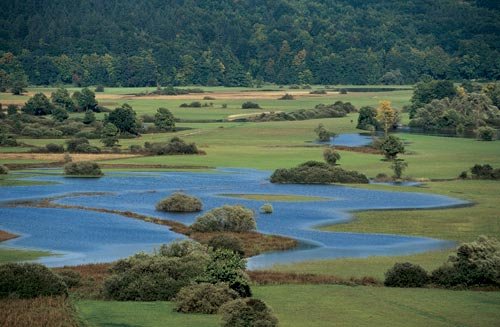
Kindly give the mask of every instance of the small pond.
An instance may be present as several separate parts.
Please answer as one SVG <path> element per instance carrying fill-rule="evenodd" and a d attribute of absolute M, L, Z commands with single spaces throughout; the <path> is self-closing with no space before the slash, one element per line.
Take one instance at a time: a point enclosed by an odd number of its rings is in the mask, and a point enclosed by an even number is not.
<path fill-rule="evenodd" d="M 417 208 L 430 208 L 463 205 L 464 201 L 438 195 L 371 190 L 335 185 L 285 185 L 271 184 L 268 180 L 270 172 L 247 169 L 220 169 L 214 172 L 116 172 L 99 179 L 65 178 L 59 175 L 47 175 L 28 178 L 43 181 L 52 181 L 58 184 L 36 186 L 0 187 L 0 200 L 5 201 L 69 195 L 56 201 L 60 203 L 128 211 L 191 224 L 198 214 L 177 214 L 156 212 L 154 208 L 158 201 L 175 191 L 182 191 L 201 198 L 205 211 L 224 204 L 242 204 L 258 212 L 259 207 L 266 201 L 233 196 L 237 194 L 280 195 L 319 197 L 319 201 L 271 201 L 275 212 L 269 215 L 257 214 L 257 229 L 264 233 L 289 236 L 302 241 L 302 246 L 294 250 L 264 254 L 249 259 L 248 264 L 251 269 L 266 267 L 278 263 L 286 263 L 307 260 L 347 257 L 364 257 L 374 255 L 399 255 L 449 247 L 452 243 L 431 238 L 381 234 L 340 233 L 320 231 L 313 228 L 319 225 L 346 222 L 351 218 L 350 212 L 357 210 Z M 128 256 L 139 251 L 151 251 L 160 244 L 185 237 L 160 226 L 111 214 L 78 210 L 30 208 L 9 208 L 0 206 L 0 228 L 23 235 L 19 238 L 2 243 L 1 247 L 27 248 L 49 250 L 61 255 L 42 258 L 38 261 L 51 266 L 73 265 L 94 262 L 107 262 Z M 93 196 L 78 194 L 76 192 L 104 192 Z"/>
<path fill-rule="evenodd" d="M 373 140 L 371 135 L 367 133 L 347 133 L 343 134 L 339 134 L 333 137 L 331 137 L 329 142 L 317 142 L 323 144 L 330 144 L 333 146 L 359 147 L 367 146 L 371 144 Z"/>

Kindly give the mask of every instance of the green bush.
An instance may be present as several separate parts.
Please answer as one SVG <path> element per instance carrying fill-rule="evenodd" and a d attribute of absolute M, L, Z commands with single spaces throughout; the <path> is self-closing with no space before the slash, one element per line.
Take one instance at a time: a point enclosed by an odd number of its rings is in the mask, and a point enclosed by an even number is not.
<path fill-rule="evenodd" d="M 310 161 L 293 168 L 287 169 L 278 169 L 274 171 L 270 178 L 271 183 L 313 184 L 349 183 L 367 183 L 369 182 L 368 178 L 364 175 L 355 171 L 348 171 L 338 167 L 332 167 L 325 163 L 313 161 Z"/>
<path fill-rule="evenodd" d="M 215 250 L 222 249 L 230 250 L 242 256 L 244 255 L 243 245 L 240 239 L 236 237 L 228 235 L 216 235 L 208 241 L 208 246 Z"/>
<path fill-rule="evenodd" d="M 327 163 L 332 166 L 336 164 L 339 159 L 340 161 L 341 156 L 340 155 L 335 149 L 331 148 L 325 148 L 323 152 L 323 157 L 326 163 Z"/>
<path fill-rule="evenodd" d="M 496 180 L 500 179 L 500 168 L 498 168 L 494 169 L 491 165 L 487 164 L 482 165 L 476 164 L 469 170 L 471 170 L 472 178 L 477 179 L 489 179 Z"/>
<path fill-rule="evenodd" d="M 173 212 L 197 212 L 202 210 L 202 202 L 198 198 L 181 193 L 177 192 L 162 200 L 156 204 L 156 210 L 160 211 Z"/>
<path fill-rule="evenodd" d="M 260 108 L 259 104 L 249 101 L 245 102 L 244 102 L 241 107 L 243 109 L 261 109 L 261 106 Z"/>
<path fill-rule="evenodd" d="M 64 167 L 64 171 L 65 175 L 76 176 L 80 176 L 99 177 L 104 176 L 98 164 L 94 162 L 83 161 L 81 162 L 71 162 L 67 163 Z"/>
<path fill-rule="evenodd" d="M 268 203 L 265 204 L 260 207 L 260 212 L 266 214 L 270 214 L 274 212 L 272 204 Z"/>
<path fill-rule="evenodd" d="M 237 205 L 233 206 L 226 205 L 216 208 L 197 218 L 194 224 L 191 225 L 191 228 L 196 231 L 203 232 L 225 231 L 240 232 L 244 232 L 254 230 L 256 229 L 256 224 L 253 211 L 242 206 Z"/>
<path fill-rule="evenodd" d="M 203 258 L 208 256 L 206 247 L 197 242 L 189 240 L 179 241 L 173 242 L 169 244 L 163 245 L 160 248 L 158 254 L 165 257 L 185 257 L 187 256 L 196 257 L 198 256 Z"/>
<path fill-rule="evenodd" d="M 492 141 L 496 139 L 496 131 L 494 128 L 487 126 L 482 126 L 484 127 L 479 127 L 476 131 L 477 138 L 480 140 L 487 141 Z"/>
<path fill-rule="evenodd" d="M 181 288 L 190 284 L 196 280 L 205 270 L 208 259 L 206 252 L 198 251 L 195 246 L 191 246 L 189 241 L 180 245 L 176 244 L 174 249 L 169 246 L 163 247 L 157 255 L 138 254 L 126 259 L 120 260 L 115 264 L 111 270 L 112 274 L 104 283 L 104 295 L 108 298 L 123 301 L 149 301 L 172 300 Z"/>
<path fill-rule="evenodd" d="M 432 273 L 433 282 L 445 286 L 453 286 L 460 285 L 464 286 L 485 285 L 500 285 L 500 244 L 496 239 L 480 236 L 477 240 L 469 243 L 465 243 L 459 246 L 456 253 L 449 258 L 449 263 L 439 268 Z"/>
<path fill-rule="evenodd" d="M 385 278 L 384 285 L 392 287 L 421 287 L 425 285 L 429 281 L 429 277 L 426 271 L 422 267 L 407 262 L 405 263 L 397 263 L 390 269 L 385 273 Z"/>
<path fill-rule="evenodd" d="M 288 93 L 287 93 L 284 95 L 277 99 L 280 100 L 295 100 L 294 96 Z"/>
<path fill-rule="evenodd" d="M 0 298 L 4 298 L 8 297 L 15 298 L 34 298 L 40 296 L 67 295 L 67 287 L 62 278 L 55 274 L 49 269 L 41 264 L 25 263 L 7 263 L 0 266 Z"/>
<path fill-rule="evenodd" d="M 199 152 L 196 145 L 193 143 L 187 143 L 183 140 L 177 137 L 173 137 L 168 143 L 145 143 L 144 147 L 147 152 L 151 154 L 158 155 L 167 155 L 188 154 L 198 154 Z"/>
<path fill-rule="evenodd" d="M 73 138 L 71 139 L 66 141 L 67 147 L 67 151 L 70 152 L 76 152 L 78 146 L 82 145 L 83 144 L 89 145 L 89 143 L 88 139 L 84 138 Z"/>
<path fill-rule="evenodd" d="M 224 249 L 218 249 L 210 252 L 210 257 L 203 274 L 198 279 L 198 281 L 215 284 L 220 283 L 224 283 L 228 284 L 230 288 L 237 292 L 242 297 L 248 297 L 252 295 L 249 283 L 250 283 L 248 276 L 244 272 L 246 266 L 246 262 L 240 255 L 230 250 Z"/>
<path fill-rule="evenodd" d="M 273 327 L 278 326 L 278 321 L 268 306 L 261 300 L 250 298 L 245 299 L 236 299 L 221 306 L 219 312 L 222 316 L 222 327 Z"/>
<path fill-rule="evenodd" d="M 46 151 L 50 153 L 62 153 L 66 150 L 64 150 L 64 146 L 59 144 L 50 143 L 45 145 Z"/>
<path fill-rule="evenodd" d="M 379 148 L 383 153 L 387 160 L 392 160 L 396 158 L 398 154 L 402 154 L 405 153 L 405 149 L 403 141 L 397 137 L 396 137 L 392 135 L 388 135 L 378 144 Z"/>
<path fill-rule="evenodd" d="M 57 272 L 57 275 L 62 278 L 62 279 L 66 285 L 70 288 L 75 287 L 81 285 L 81 281 L 82 277 L 81 274 L 75 271 L 71 270 L 64 270 Z"/>
<path fill-rule="evenodd" d="M 200 284 L 196 284 L 183 287 L 178 293 L 175 298 L 176 304 L 176 311 L 186 313 L 199 313 L 212 314 L 216 313 L 223 304 L 238 298 L 238 294 L 227 286 L 226 284 L 218 284 L 202 283 Z"/>
<path fill-rule="evenodd" d="M 9 169 L 4 165 L 0 165 L 0 175 L 4 175 L 9 173 Z"/>

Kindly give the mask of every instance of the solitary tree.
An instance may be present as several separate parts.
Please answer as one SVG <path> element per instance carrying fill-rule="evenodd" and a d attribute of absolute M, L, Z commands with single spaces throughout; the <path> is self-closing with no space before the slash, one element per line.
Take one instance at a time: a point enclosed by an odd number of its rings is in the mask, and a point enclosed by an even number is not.
<path fill-rule="evenodd" d="M 404 143 L 398 138 L 392 135 L 389 135 L 384 138 L 380 145 L 380 149 L 388 160 L 392 160 L 396 159 L 397 155 L 405 152 Z"/>
<path fill-rule="evenodd" d="M 85 111 L 89 110 L 96 111 L 97 107 L 97 102 L 95 98 L 95 93 L 89 89 L 87 88 L 83 88 L 80 92 L 76 92 L 73 94 L 73 98 L 78 106 L 78 110 L 81 111 Z"/>
<path fill-rule="evenodd" d="M 11 90 L 12 94 L 17 95 L 19 95 L 25 91 L 25 89 L 28 85 L 28 77 L 22 72 L 16 72 L 12 74 L 11 74 L 10 78 L 11 86 Z"/>
<path fill-rule="evenodd" d="M 112 147 L 118 143 L 118 137 L 119 131 L 117 127 L 113 124 L 111 123 L 107 123 L 102 130 L 101 141 L 106 147 Z"/>
<path fill-rule="evenodd" d="M 54 105 L 59 106 L 65 109 L 70 112 L 75 111 L 75 105 L 69 94 L 68 90 L 64 88 L 60 88 L 54 92 L 52 92 L 51 96 L 51 100 Z"/>
<path fill-rule="evenodd" d="M 42 93 L 38 93 L 28 100 L 22 109 L 23 113 L 34 115 L 47 115 L 51 113 L 54 107 L 47 97 Z"/>
<path fill-rule="evenodd" d="M 61 122 L 65 120 L 69 117 L 67 110 L 61 107 L 57 106 L 52 111 L 52 115 L 54 119 Z"/>
<path fill-rule="evenodd" d="M 407 168 L 408 164 L 402 159 L 398 159 L 394 160 L 391 166 L 394 172 L 394 176 L 396 179 L 400 179 L 402 177 L 403 171 Z"/>
<path fill-rule="evenodd" d="M 94 112 L 91 110 L 87 110 L 85 113 L 83 120 L 83 123 L 88 125 L 89 124 L 93 123 L 96 119 Z"/>
<path fill-rule="evenodd" d="M 173 115 L 168 109 L 164 108 L 159 108 L 156 113 L 155 116 L 154 123 L 157 128 L 161 130 L 167 131 L 168 130 L 175 130 L 175 119 Z"/>
<path fill-rule="evenodd" d="M 326 142 L 330 140 L 331 134 L 323 125 L 324 124 L 320 124 L 315 128 L 314 132 L 315 131 L 318 137 L 318 140 L 322 142 Z"/>
<path fill-rule="evenodd" d="M 330 165 L 335 165 L 338 160 L 340 160 L 341 157 L 339 153 L 333 148 L 326 148 L 323 153 L 324 160 Z"/>
<path fill-rule="evenodd" d="M 388 131 L 396 122 L 397 117 L 396 112 L 391 106 L 391 102 L 389 101 L 381 101 L 378 108 L 377 109 L 377 115 L 376 117 L 379 122 L 382 126 L 384 130 L 384 135 L 387 136 Z"/>
<path fill-rule="evenodd" d="M 122 106 L 113 110 L 105 120 L 107 122 L 114 124 L 119 130 L 122 133 L 138 134 L 137 127 L 138 129 L 136 118 L 136 113 L 129 104 L 123 104 Z"/>

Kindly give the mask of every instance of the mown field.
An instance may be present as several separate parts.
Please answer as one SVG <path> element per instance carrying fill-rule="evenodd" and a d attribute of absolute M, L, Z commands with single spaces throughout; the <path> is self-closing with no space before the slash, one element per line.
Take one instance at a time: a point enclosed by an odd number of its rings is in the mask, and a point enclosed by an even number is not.
<path fill-rule="evenodd" d="M 172 133 L 145 134 L 135 139 L 121 139 L 120 144 L 124 149 L 133 144 L 164 141 L 176 135 L 196 144 L 207 154 L 192 156 L 151 156 L 127 158 L 97 159 L 107 169 L 116 169 L 113 164 L 130 165 L 139 170 L 149 170 L 148 165 L 165 165 L 182 168 L 187 166 L 210 167 L 240 167 L 270 170 L 282 167 L 291 167 L 308 160 L 322 160 L 322 147 L 315 144 L 314 128 L 321 122 L 328 130 L 338 133 L 356 132 L 357 113 L 341 118 L 286 122 L 248 123 L 223 121 L 230 116 L 265 111 L 308 109 L 319 103 L 329 104 L 339 100 L 352 102 L 357 107 L 365 105 L 377 106 L 379 100 L 389 99 L 397 109 L 409 103 L 411 91 L 367 92 L 341 94 L 309 95 L 309 90 L 276 89 L 271 92 L 299 92 L 295 100 L 287 101 L 270 98 L 269 93 L 243 88 L 203 88 L 212 93 L 196 94 L 184 98 L 166 97 L 134 97 L 129 94 L 146 91 L 146 88 L 106 88 L 105 92 L 97 95 L 100 102 L 111 108 L 127 102 L 140 114 L 154 114 L 158 107 L 167 107 L 184 122 L 177 123 L 179 131 Z M 409 164 L 405 175 L 427 181 L 421 187 L 402 187 L 371 185 L 365 187 L 397 191 L 438 193 L 471 201 L 474 206 L 450 209 L 358 212 L 351 223 L 322 227 L 326 230 L 341 232 L 388 233 L 425 236 L 462 242 L 471 241 L 481 235 L 500 236 L 500 219 L 498 208 L 499 183 L 487 181 L 463 181 L 455 180 L 459 173 L 478 163 L 500 167 L 500 141 L 483 142 L 472 139 L 430 136 L 413 134 L 399 134 L 406 144 L 407 153 L 401 157 Z M 499 320 L 500 294 L 496 292 L 456 291 L 433 289 L 396 289 L 380 287 L 325 285 L 275 285 L 254 287 L 255 296 L 264 300 L 273 308 L 282 326 L 496 326 Z M 173 304 L 168 302 L 143 303 L 81 300 L 75 302 L 79 315 L 91 326 L 214 326 L 219 324 L 219 316 L 185 315 L 172 312 Z M 406 256 L 358 258 L 308 262 L 273 267 L 278 271 L 333 275 L 345 278 L 370 276 L 382 281 L 386 270 L 396 262 L 408 261 L 419 264 L 430 271 L 445 262 L 451 251 L 445 250 Z M 371 178 L 380 173 L 391 174 L 390 163 L 383 160 L 381 155 L 340 150 L 342 168 L 361 171 Z M 14 251 L 0 250 L 0 262 L 31 259 L 42 253 Z M 53 158 L 29 157 L 8 158 L 0 152 L 0 163 L 41 163 L 53 161 Z M 213 108 L 179 108 L 180 103 L 196 101 L 213 102 Z M 20 139 L 26 144 L 38 146 L 50 143 L 64 143 L 63 139 Z M 22 103 L 29 97 L 8 95 L 1 93 L 0 103 Z M 241 104 L 248 100 L 260 103 L 262 110 L 241 110 Z M 11 177 L 0 179 L 0 186 L 14 186 L 29 182 L 17 181 Z M 1 152 L 15 152 L 20 155 L 29 149 L 25 148 L 3 148 Z M 29 89 L 29 91 L 50 93 L 52 89 Z M 217 100 L 200 100 L 205 96 L 212 96 Z M 101 146 L 99 140 L 91 140 L 92 144 Z M 403 122 L 408 122 L 407 114 L 402 114 Z"/>

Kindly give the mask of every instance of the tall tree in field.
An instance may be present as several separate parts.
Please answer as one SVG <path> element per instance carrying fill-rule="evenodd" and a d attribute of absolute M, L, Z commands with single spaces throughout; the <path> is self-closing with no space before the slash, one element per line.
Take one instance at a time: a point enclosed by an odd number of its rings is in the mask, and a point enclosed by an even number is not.
<path fill-rule="evenodd" d="M 136 113 L 129 104 L 123 104 L 121 107 L 117 108 L 111 112 L 109 114 L 105 119 L 106 123 L 111 123 L 115 125 L 121 133 L 128 133 L 136 135 L 138 134 L 138 125 L 136 119 Z"/>
<path fill-rule="evenodd" d="M 384 130 L 384 135 L 387 136 L 388 132 L 388 131 L 396 122 L 397 118 L 397 114 L 395 110 L 391 106 L 391 102 L 386 100 L 387 101 L 381 101 L 377 109 L 377 115 L 376 117 L 379 122 L 383 128 Z"/>
<path fill-rule="evenodd" d="M 101 142 L 107 147 L 112 147 L 118 143 L 118 137 L 119 131 L 117 127 L 113 124 L 108 122 L 104 127 L 102 131 L 101 138 Z"/>
<path fill-rule="evenodd" d="M 166 131 L 175 130 L 175 119 L 173 115 L 168 109 L 164 108 L 159 108 L 156 113 L 154 123 L 157 128 L 161 130 Z"/>

